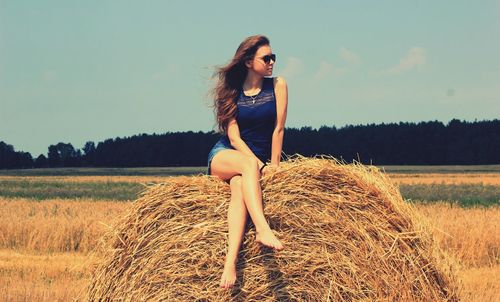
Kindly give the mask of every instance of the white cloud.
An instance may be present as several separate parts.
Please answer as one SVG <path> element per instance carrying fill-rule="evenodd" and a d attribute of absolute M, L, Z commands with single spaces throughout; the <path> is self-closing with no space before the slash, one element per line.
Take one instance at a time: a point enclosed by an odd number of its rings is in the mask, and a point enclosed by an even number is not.
<path fill-rule="evenodd" d="M 323 79 L 328 76 L 332 72 L 334 68 L 333 64 L 330 63 L 326 61 L 321 61 L 320 64 L 319 68 L 313 77 L 315 81 L 318 81 Z"/>
<path fill-rule="evenodd" d="M 340 55 L 343 60 L 349 63 L 354 64 L 359 64 L 361 61 L 360 57 L 356 54 L 355 53 L 350 51 L 344 47 L 341 47 L 340 51 Z"/>
<path fill-rule="evenodd" d="M 353 69 L 353 65 L 357 65 L 362 61 L 358 55 L 342 46 L 340 49 L 340 56 L 343 61 L 347 63 L 344 67 L 339 67 L 330 62 L 326 60 L 321 60 L 319 67 L 313 76 L 313 81 L 320 81 L 328 77 L 338 78 L 342 76 L 348 72 Z"/>
<path fill-rule="evenodd" d="M 295 57 L 288 57 L 285 64 L 284 68 L 281 70 L 280 74 L 284 77 L 288 78 L 293 77 L 301 72 L 303 68 L 303 64 L 301 60 Z"/>
<path fill-rule="evenodd" d="M 380 74 L 395 75 L 414 69 L 417 69 L 426 64 L 426 49 L 418 47 L 412 47 L 405 56 L 401 58 L 399 64 L 389 69 L 381 71 Z"/>
<path fill-rule="evenodd" d="M 314 75 L 313 78 L 315 81 L 319 81 L 331 75 L 335 78 L 340 76 L 346 73 L 348 69 L 344 68 L 338 68 L 336 67 L 332 64 L 324 60 L 320 62 L 320 65 L 318 69 Z"/>

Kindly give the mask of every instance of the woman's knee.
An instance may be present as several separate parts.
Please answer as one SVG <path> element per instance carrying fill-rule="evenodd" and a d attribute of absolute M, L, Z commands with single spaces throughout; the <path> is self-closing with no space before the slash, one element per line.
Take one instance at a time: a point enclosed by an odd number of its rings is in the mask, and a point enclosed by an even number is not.
<path fill-rule="evenodd" d="M 258 168 L 258 160 L 254 157 L 249 156 L 245 156 L 244 165 L 244 169 L 251 170 L 257 170 Z"/>
<path fill-rule="evenodd" d="M 213 158 L 211 162 L 211 174 L 219 177 L 227 182 L 229 182 L 232 177 L 243 174 L 247 170 L 255 165 L 255 169 L 258 169 L 258 164 L 255 158 L 249 156 L 239 151 L 233 150 L 222 150 L 217 153 Z"/>

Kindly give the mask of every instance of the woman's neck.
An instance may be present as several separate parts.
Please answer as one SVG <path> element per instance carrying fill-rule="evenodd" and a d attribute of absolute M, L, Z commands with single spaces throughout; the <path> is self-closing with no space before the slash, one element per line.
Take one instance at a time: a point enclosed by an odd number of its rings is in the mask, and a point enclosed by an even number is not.
<path fill-rule="evenodd" d="M 248 72 L 245 80 L 242 87 L 244 91 L 255 91 L 260 89 L 262 85 L 263 78 L 264 77 L 260 75 L 250 70 Z"/>

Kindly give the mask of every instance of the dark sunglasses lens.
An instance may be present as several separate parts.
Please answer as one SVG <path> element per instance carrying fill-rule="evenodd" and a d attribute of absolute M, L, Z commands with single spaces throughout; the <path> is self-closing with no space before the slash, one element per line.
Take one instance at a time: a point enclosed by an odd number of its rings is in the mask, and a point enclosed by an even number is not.
<path fill-rule="evenodd" d="M 266 63 L 270 63 L 270 62 L 272 59 L 275 63 L 276 59 L 276 55 L 274 54 L 270 54 L 272 55 L 267 55 L 263 57 L 263 61 Z"/>

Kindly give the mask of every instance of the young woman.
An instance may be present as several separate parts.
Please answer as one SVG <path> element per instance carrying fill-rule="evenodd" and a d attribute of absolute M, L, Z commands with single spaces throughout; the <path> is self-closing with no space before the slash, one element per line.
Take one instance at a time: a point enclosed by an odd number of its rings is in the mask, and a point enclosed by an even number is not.
<path fill-rule="evenodd" d="M 247 37 L 239 46 L 230 63 L 218 69 L 215 74 L 219 79 L 213 91 L 215 109 L 219 131 L 224 134 L 209 152 L 207 174 L 216 176 L 230 183 L 231 195 L 228 212 L 228 225 L 229 229 L 228 248 L 224 269 L 220 282 L 220 287 L 229 288 L 235 284 L 237 257 L 243 237 L 248 213 L 256 227 L 256 241 L 275 250 L 283 250 L 283 245 L 274 234 L 267 222 L 263 212 L 260 178 L 276 169 L 280 164 L 287 108 L 287 84 L 282 77 L 270 78 L 277 55 L 272 53 L 269 39 L 261 35 Z"/>

